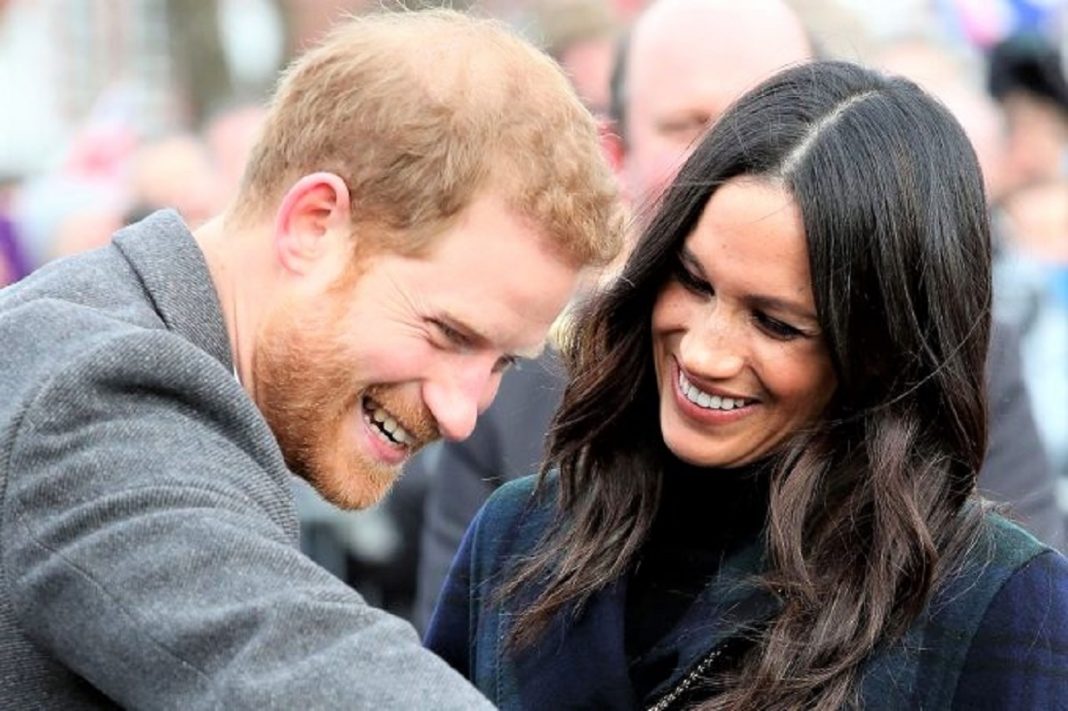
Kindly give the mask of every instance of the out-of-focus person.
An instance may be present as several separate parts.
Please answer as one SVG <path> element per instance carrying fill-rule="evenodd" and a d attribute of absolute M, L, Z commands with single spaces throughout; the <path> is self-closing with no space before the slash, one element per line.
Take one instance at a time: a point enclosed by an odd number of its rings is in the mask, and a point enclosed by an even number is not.
<path fill-rule="evenodd" d="M 1050 41 L 1035 32 L 1011 36 L 991 48 L 988 59 L 988 84 L 990 92 L 1001 104 L 1005 112 L 1008 130 L 1005 172 L 1009 191 L 1033 183 L 1068 177 L 1068 82 L 1061 53 Z"/>
<path fill-rule="evenodd" d="M 161 208 L 175 209 L 190 228 L 197 228 L 225 207 L 224 198 L 229 197 L 205 143 L 196 135 L 185 133 L 175 133 L 142 142 L 133 156 L 128 187 L 131 223 Z"/>
<path fill-rule="evenodd" d="M 202 134 L 209 152 L 221 200 L 225 204 L 229 203 L 237 193 L 244 168 L 252 149 L 262 130 L 266 114 L 263 107 L 257 104 L 240 103 L 221 110 L 212 116 L 205 125 Z"/>
<path fill-rule="evenodd" d="M 609 0 L 537 0 L 533 7 L 536 27 L 545 51 L 563 67 L 581 99 L 596 117 L 607 120 L 609 114 L 610 80 L 620 29 L 620 25 Z"/>
<path fill-rule="evenodd" d="M 1060 507 L 1068 519 L 1068 179 L 1023 186 L 1004 198 L 999 206 L 1001 240 L 995 268 L 995 314 L 1016 326 L 1021 334 L 1023 369 L 1032 397 L 1037 423 L 1057 474 Z"/>

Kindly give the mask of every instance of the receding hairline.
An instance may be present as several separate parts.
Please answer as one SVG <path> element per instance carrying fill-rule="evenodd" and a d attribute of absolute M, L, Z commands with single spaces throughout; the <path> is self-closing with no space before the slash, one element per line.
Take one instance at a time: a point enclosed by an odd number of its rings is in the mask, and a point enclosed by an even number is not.
<path fill-rule="evenodd" d="M 775 60 L 769 60 L 767 67 L 755 72 L 750 82 L 754 86 L 775 71 L 793 63 L 808 61 L 815 57 L 812 40 L 800 16 L 787 4 L 779 0 L 748 0 L 744 3 L 727 0 L 656 0 L 641 14 L 624 40 L 625 44 L 618 58 L 621 74 L 614 87 L 620 95 L 613 100 L 625 116 L 631 113 L 634 92 L 631 84 L 635 68 L 646 65 L 644 58 L 655 55 L 665 48 L 703 46 L 716 41 L 714 32 L 727 41 L 760 39 L 760 47 L 755 50 L 763 53 L 769 47 L 782 54 Z M 699 72 L 724 69 L 720 67 L 695 67 L 692 71 Z M 699 39 L 688 35 L 701 29 L 702 35 Z M 739 29 L 739 21 L 746 23 Z"/>
<path fill-rule="evenodd" d="M 505 97 L 501 76 L 529 80 L 531 67 L 540 64 L 543 71 L 536 78 L 559 86 L 556 68 L 551 59 L 517 36 L 500 20 L 440 9 L 381 12 L 352 17 L 332 30 L 313 52 L 333 46 L 349 38 L 373 32 L 375 44 L 394 48 L 415 82 L 433 98 L 448 99 L 457 86 L 476 87 L 486 95 L 502 101 Z M 413 45 L 412 40 L 416 35 L 421 41 Z"/>

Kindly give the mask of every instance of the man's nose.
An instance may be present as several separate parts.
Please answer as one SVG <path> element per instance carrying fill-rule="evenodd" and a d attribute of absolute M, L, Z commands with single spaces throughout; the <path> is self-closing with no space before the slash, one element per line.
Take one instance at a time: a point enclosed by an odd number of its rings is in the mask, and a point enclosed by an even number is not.
<path fill-rule="evenodd" d="M 493 372 L 492 363 L 484 363 L 480 361 L 465 363 L 451 370 L 440 378 L 424 383 L 424 400 L 434 418 L 443 437 L 450 440 L 462 440 L 467 438 L 474 429 L 478 415 L 489 405 L 495 395 L 501 377 Z"/>

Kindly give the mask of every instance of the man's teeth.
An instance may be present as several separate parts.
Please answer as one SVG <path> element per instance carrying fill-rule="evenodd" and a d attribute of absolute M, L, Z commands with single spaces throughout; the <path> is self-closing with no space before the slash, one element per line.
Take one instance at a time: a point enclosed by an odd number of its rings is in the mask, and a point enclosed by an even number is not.
<path fill-rule="evenodd" d="M 700 407 L 707 409 L 728 411 L 734 409 L 743 407 L 749 403 L 745 399 L 724 397 L 712 395 L 699 389 L 690 382 L 680 370 L 679 375 L 680 389 L 687 399 Z"/>
<path fill-rule="evenodd" d="M 416 439 L 409 433 L 393 418 L 382 407 L 376 407 L 366 413 L 379 432 L 381 436 L 392 444 L 411 445 Z"/>

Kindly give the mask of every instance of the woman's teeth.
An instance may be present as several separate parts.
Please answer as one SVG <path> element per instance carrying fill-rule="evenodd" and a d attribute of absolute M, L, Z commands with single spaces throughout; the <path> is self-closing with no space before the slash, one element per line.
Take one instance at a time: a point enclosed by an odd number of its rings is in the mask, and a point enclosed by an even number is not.
<path fill-rule="evenodd" d="M 751 402 L 741 398 L 722 397 L 710 394 L 699 389 L 690 382 L 680 370 L 679 375 L 679 382 L 680 390 L 689 401 L 705 409 L 727 411 L 743 407 Z"/>

